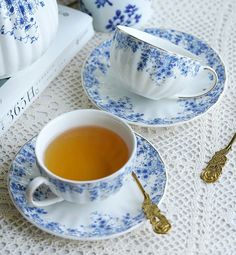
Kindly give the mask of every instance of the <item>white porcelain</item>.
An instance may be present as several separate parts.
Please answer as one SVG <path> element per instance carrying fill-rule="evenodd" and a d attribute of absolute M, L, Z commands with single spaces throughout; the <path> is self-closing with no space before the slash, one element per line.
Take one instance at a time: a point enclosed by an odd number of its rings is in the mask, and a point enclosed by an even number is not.
<path fill-rule="evenodd" d="M 10 1 L 0 1 L 0 79 L 2 79 L 13 75 L 20 70 L 28 66 L 38 59 L 46 50 L 48 48 L 56 33 L 58 25 L 58 9 L 56 0 L 26 0 L 22 1 L 18 0 L 12 0 Z"/>
<path fill-rule="evenodd" d="M 28 201 L 35 206 L 45 206 L 65 200 L 71 202 L 82 204 L 94 201 L 98 201 L 106 198 L 112 194 L 116 193 L 123 185 L 131 171 L 136 154 L 136 138 L 131 128 L 121 119 L 111 114 L 98 110 L 87 109 L 83 110 L 78 110 L 62 114 L 50 122 L 42 129 L 37 138 L 35 150 L 36 159 L 41 173 L 41 175 L 32 180 L 29 184 L 26 192 Z M 45 152 L 49 144 L 58 136 L 66 131 L 79 126 L 87 126 L 89 125 L 94 125 L 106 128 L 116 133 L 124 140 L 128 147 L 129 153 L 129 158 L 122 168 L 121 168 L 111 175 L 99 179 L 88 181 L 78 181 L 66 179 L 56 175 L 45 166 L 44 157 Z M 40 201 L 35 201 L 33 197 L 36 190 L 39 187 L 44 184 L 49 187 L 56 195 L 56 197 Z M 75 171 L 77 171 L 77 166 L 75 166 Z"/>
<path fill-rule="evenodd" d="M 118 26 L 115 32 L 111 49 L 111 56 L 110 60 L 111 66 L 110 74 L 112 78 L 117 79 L 120 84 L 128 90 L 137 94 L 151 99 L 158 100 L 164 98 L 182 98 L 197 97 L 205 94 L 214 88 L 218 79 L 216 72 L 211 67 L 206 65 L 198 58 L 190 52 L 168 40 L 162 39 L 142 31 L 132 28 L 122 26 Z M 193 92 L 192 88 L 196 82 L 202 83 L 203 87 L 198 87 L 199 90 Z"/>
<path fill-rule="evenodd" d="M 139 27 L 145 24 L 152 15 L 151 0 L 124 0 L 120 1 L 116 0 L 79 0 L 81 10 L 86 12 L 93 17 L 93 23 L 95 30 L 103 32 L 113 32 L 116 28 L 116 26 L 121 24 L 126 26 L 130 26 Z"/>
<path fill-rule="evenodd" d="M 152 100 L 130 92 L 122 87 L 116 80 L 109 77 L 110 67 L 111 69 L 110 58 L 110 53 L 112 40 L 107 40 L 95 48 L 88 57 L 85 62 L 81 73 L 82 79 L 82 84 L 86 93 L 89 98 L 98 108 L 116 115 L 130 123 L 136 125 L 154 127 L 168 127 L 187 122 L 200 117 L 211 109 L 216 106 L 223 94 L 226 82 L 226 69 L 224 64 L 218 53 L 203 41 L 189 34 L 178 31 L 167 29 L 152 28 L 144 31 L 169 41 L 189 51 L 202 61 L 202 63 L 213 68 L 217 72 L 218 78 L 218 82 L 214 88 L 203 96 L 196 98 L 188 98 L 184 99 L 174 98 L 166 98 L 158 100 Z M 201 88 L 203 89 L 205 84 L 201 84 L 201 82 L 194 82 L 189 92 L 193 93 Z"/>
<path fill-rule="evenodd" d="M 34 152 L 36 137 L 25 144 L 20 150 L 13 161 L 8 177 L 8 187 L 11 198 L 14 204 L 21 214 L 30 222 L 42 230 L 61 237 L 80 240 L 99 240 L 114 237 L 129 232 L 147 220 L 142 211 L 142 206 L 143 196 L 136 184 L 131 175 L 129 175 L 127 182 L 123 185 L 120 191 L 101 201 L 89 203 L 82 205 L 65 201 L 45 207 L 35 207 L 28 203 L 25 191 L 29 182 L 40 174 L 39 170 L 36 166 L 36 160 Z M 159 154 L 156 150 L 149 142 L 139 135 L 136 135 L 137 143 L 137 156 L 134 165 L 133 170 L 138 176 L 144 187 L 149 194 L 153 202 L 158 204 L 164 195 L 167 179 L 165 167 L 163 162 Z M 50 198 L 54 196 L 52 192 L 43 185 L 35 193 L 35 200 L 44 200 L 49 197 Z"/>

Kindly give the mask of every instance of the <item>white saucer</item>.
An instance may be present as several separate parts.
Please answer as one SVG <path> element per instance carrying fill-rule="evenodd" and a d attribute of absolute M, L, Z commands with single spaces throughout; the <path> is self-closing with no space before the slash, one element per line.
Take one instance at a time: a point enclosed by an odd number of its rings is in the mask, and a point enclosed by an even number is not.
<path fill-rule="evenodd" d="M 30 222 L 42 230 L 61 237 L 65 238 L 81 240 L 95 240 L 111 238 L 125 233 L 130 231 L 138 226 L 146 220 L 142 210 L 142 205 L 143 197 L 139 189 L 131 176 L 127 182 L 118 193 L 100 202 L 94 202 L 84 205 L 75 204 L 64 201 L 50 206 L 38 208 L 30 206 L 26 200 L 25 191 L 29 181 L 40 174 L 36 167 L 34 149 L 36 138 L 33 138 L 21 148 L 12 164 L 9 174 L 8 185 L 10 195 L 14 204 L 21 214 Z M 139 135 L 136 135 L 138 143 L 136 163 L 133 170 L 136 172 L 146 190 L 150 195 L 153 201 L 158 204 L 163 196 L 166 184 L 166 173 L 163 161 L 157 151 L 149 142 Z M 52 195 L 51 191 L 46 187 L 42 187 L 35 193 L 35 199 L 42 199 Z"/>
<path fill-rule="evenodd" d="M 84 89 L 91 101 L 99 108 L 112 113 L 133 124 L 144 126 L 167 126 L 174 125 L 188 121 L 200 116 L 208 111 L 213 106 L 217 103 L 224 89 L 226 76 L 225 66 L 217 53 L 208 45 L 199 39 L 191 35 L 173 30 L 152 28 L 144 30 L 146 31 L 181 46 L 196 55 L 207 65 L 213 68 L 217 73 L 219 79 L 217 84 L 213 90 L 201 97 L 190 99 L 172 99 L 152 100 L 139 96 L 117 86 L 115 80 L 111 79 L 107 76 L 110 66 L 110 52 L 111 40 L 106 41 L 93 50 L 85 62 L 82 72 L 82 79 Z"/>

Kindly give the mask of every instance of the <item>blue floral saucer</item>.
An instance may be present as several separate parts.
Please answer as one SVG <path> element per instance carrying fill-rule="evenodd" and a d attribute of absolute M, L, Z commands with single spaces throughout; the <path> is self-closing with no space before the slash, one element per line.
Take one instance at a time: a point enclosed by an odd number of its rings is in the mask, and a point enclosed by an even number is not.
<path fill-rule="evenodd" d="M 13 202 L 21 214 L 30 222 L 42 230 L 61 237 L 65 238 L 81 240 L 95 240 L 111 238 L 128 232 L 137 227 L 146 220 L 142 210 L 142 206 L 143 196 L 132 177 L 130 176 L 126 183 L 119 192 L 100 202 L 93 202 L 83 205 L 79 205 L 64 201 L 50 206 L 37 208 L 29 205 L 26 199 L 25 193 L 29 180 L 40 175 L 35 163 L 34 147 L 36 138 L 33 138 L 21 148 L 12 164 L 9 174 L 8 182 L 9 192 Z M 163 196 L 166 184 L 166 173 L 163 161 L 157 151 L 149 142 L 139 135 L 137 135 L 137 156 L 136 163 L 133 170 L 136 172 L 146 190 L 150 195 L 153 201 L 158 204 Z M 46 187 L 43 186 L 35 192 L 35 199 L 43 199 L 52 195 L 51 191 Z"/>
<path fill-rule="evenodd" d="M 219 79 L 215 88 L 203 96 L 192 99 L 163 99 L 156 101 L 145 98 L 132 93 L 116 85 L 116 81 L 110 78 L 108 74 L 110 67 L 110 49 L 112 41 L 108 40 L 95 48 L 85 62 L 82 72 L 82 79 L 84 89 L 91 101 L 99 108 L 112 113 L 133 124 L 144 126 L 170 126 L 188 121 L 200 116 L 208 111 L 213 106 L 217 103 L 224 89 L 226 76 L 225 66 L 217 53 L 208 45 L 199 39 L 189 34 L 172 30 L 152 28 L 144 30 L 154 35 L 170 41 L 175 44 L 181 46 L 202 59 L 202 62 L 211 67 L 216 71 Z"/>

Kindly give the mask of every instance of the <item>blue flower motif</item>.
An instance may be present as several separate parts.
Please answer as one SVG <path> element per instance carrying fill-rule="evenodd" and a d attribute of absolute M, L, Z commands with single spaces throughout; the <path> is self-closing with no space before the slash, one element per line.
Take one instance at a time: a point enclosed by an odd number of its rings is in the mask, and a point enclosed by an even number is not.
<path fill-rule="evenodd" d="M 108 24 L 106 25 L 106 29 L 110 31 L 114 31 L 116 28 L 116 26 L 122 24 L 124 21 L 125 17 L 124 13 L 123 15 L 121 10 L 116 10 L 115 15 L 113 18 L 108 20 Z"/>
<path fill-rule="evenodd" d="M 19 184 L 13 183 L 11 183 L 11 189 L 15 191 L 16 192 L 20 191 L 24 191 L 25 189 L 26 188 L 22 185 L 18 183 Z"/>
<path fill-rule="evenodd" d="M 139 22 L 142 16 L 142 15 L 137 13 L 139 10 L 137 6 L 129 4 L 130 5 L 127 5 L 123 11 L 121 10 L 116 10 L 115 14 L 112 18 L 108 20 L 108 24 L 106 25 L 106 29 L 110 32 L 114 31 L 115 30 L 117 25 L 123 25 L 130 26 L 134 25 Z"/>
<path fill-rule="evenodd" d="M 127 13 L 128 17 L 132 17 L 138 10 L 139 9 L 135 6 L 137 5 L 132 5 L 130 4 L 126 6 L 124 12 Z"/>
<path fill-rule="evenodd" d="M 3 16 L 7 23 L 0 24 L 0 35 L 6 35 L 13 36 L 17 40 L 26 43 L 33 43 L 38 40 L 38 26 L 34 17 L 39 9 L 45 6 L 44 0 L 26 0 L 22 1 L 14 0 L 0 0 L 0 15 Z M 10 27 L 9 24 L 13 24 Z M 7 26 L 4 24 L 8 24 Z"/>
<path fill-rule="evenodd" d="M 67 231 L 68 235 L 71 236 L 77 236 L 80 232 L 79 233 L 78 229 L 76 229 L 68 228 Z"/>
<path fill-rule="evenodd" d="M 22 170 L 22 168 L 18 166 L 17 161 L 15 165 L 16 172 L 18 177 L 21 177 L 25 175 L 25 172 L 23 168 Z"/>
<path fill-rule="evenodd" d="M 132 38 L 123 33 L 116 32 L 114 35 L 113 40 L 117 40 L 115 41 L 119 44 L 119 48 L 122 49 L 128 49 L 128 48 L 132 50 L 133 54 L 134 53 L 138 50 L 140 46 L 140 42 L 132 40 Z M 148 53 L 147 55 L 147 61 L 148 59 Z"/>
<path fill-rule="evenodd" d="M 56 222 L 51 222 L 44 224 L 44 227 L 50 231 L 57 232 L 55 233 L 62 234 L 64 231 L 61 227 L 60 223 Z"/>
<path fill-rule="evenodd" d="M 107 4 L 111 6 L 113 5 L 112 2 L 111 2 L 108 0 L 96 0 L 95 3 L 96 4 L 98 8 L 103 7 L 105 7 L 106 3 Z"/>
<path fill-rule="evenodd" d="M 99 193 L 98 189 L 94 189 L 89 192 L 90 200 L 92 201 L 96 200 L 96 199 L 98 196 L 98 191 Z"/>
<path fill-rule="evenodd" d="M 119 175 L 117 175 L 114 179 L 106 181 L 101 181 L 97 183 L 91 184 L 74 184 L 66 183 L 62 181 L 51 177 L 49 180 L 52 184 L 54 184 L 56 190 L 61 193 L 65 193 L 66 192 L 71 194 L 75 193 L 80 194 L 85 193 L 87 194 L 90 201 L 94 201 L 98 199 L 103 199 L 112 194 L 116 192 L 122 187 L 123 183 L 125 180 L 126 176 L 130 174 L 131 170 L 131 168 L 127 167 L 123 173 Z M 38 191 L 37 195 L 40 196 L 40 192 Z"/>

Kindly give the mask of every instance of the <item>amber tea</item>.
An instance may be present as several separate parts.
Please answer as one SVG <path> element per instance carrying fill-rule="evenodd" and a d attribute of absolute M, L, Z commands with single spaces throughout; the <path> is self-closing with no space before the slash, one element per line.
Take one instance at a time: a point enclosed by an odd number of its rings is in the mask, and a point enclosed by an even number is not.
<path fill-rule="evenodd" d="M 46 150 L 44 159 L 46 167 L 55 174 L 66 179 L 78 181 L 85 181 L 98 179 L 110 175 L 118 170 L 128 161 L 129 155 L 128 147 L 122 138 L 114 132 L 106 128 L 95 126 L 82 126 L 67 131 L 59 136 L 53 141 L 49 145 Z"/>

